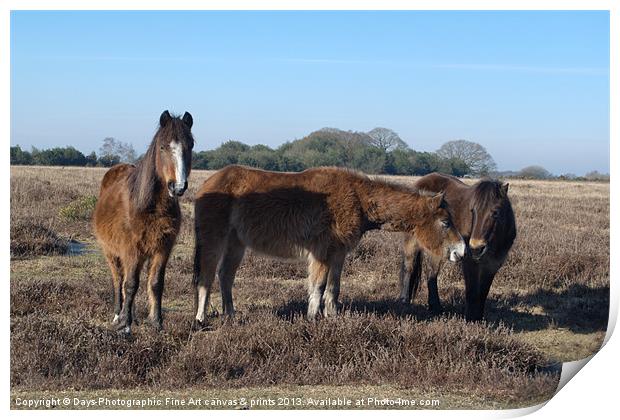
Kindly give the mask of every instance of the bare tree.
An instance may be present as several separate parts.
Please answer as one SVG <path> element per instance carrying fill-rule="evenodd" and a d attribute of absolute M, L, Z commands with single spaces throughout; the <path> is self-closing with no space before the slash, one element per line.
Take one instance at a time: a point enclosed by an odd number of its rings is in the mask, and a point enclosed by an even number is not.
<path fill-rule="evenodd" d="M 408 145 L 401 139 L 397 133 L 392 130 L 387 128 L 377 127 L 367 133 L 371 139 L 370 144 L 386 152 L 392 151 L 396 149 L 407 149 Z"/>
<path fill-rule="evenodd" d="M 116 152 L 116 146 L 117 142 L 115 138 L 111 137 L 107 137 L 103 139 L 103 143 L 99 150 L 99 155 L 102 156 L 106 157 L 110 156 L 114 156 Z"/>
<path fill-rule="evenodd" d="M 133 163 L 136 159 L 136 153 L 133 147 L 130 143 L 124 143 L 119 141 L 112 137 L 106 137 L 104 140 L 99 152 L 100 157 L 105 158 L 118 158 L 119 161 Z"/>
<path fill-rule="evenodd" d="M 496 164 L 491 156 L 481 144 L 465 140 L 456 140 L 445 143 L 436 152 L 439 156 L 445 159 L 458 159 L 464 162 L 468 167 L 473 175 L 486 175 L 496 169 Z"/>

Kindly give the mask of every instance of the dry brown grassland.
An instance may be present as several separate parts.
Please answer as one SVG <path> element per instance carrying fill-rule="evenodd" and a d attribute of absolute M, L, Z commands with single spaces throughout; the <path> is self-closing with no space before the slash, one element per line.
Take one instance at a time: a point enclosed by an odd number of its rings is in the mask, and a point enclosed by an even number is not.
<path fill-rule="evenodd" d="M 518 238 L 508 260 L 495 279 L 488 302 L 486 323 L 463 322 L 463 285 L 457 265 L 447 264 L 439 278 L 440 294 L 447 313 L 434 319 L 426 311 L 425 287 L 412 306 L 397 302 L 400 235 L 381 232 L 367 233 L 357 249 L 349 255 L 343 275 L 341 298 L 344 308 L 338 318 L 307 322 L 303 317 L 305 306 L 305 263 L 283 262 L 248 253 L 238 273 L 234 291 L 238 317 L 229 323 L 216 316 L 221 304 L 217 290 L 212 297 L 212 330 L 192 334 L 192 196 L 210 172 L 192 171 L 189 190 L 182 199 L 183 226 L 168 266 L 164 299 L 164 332 L 157 334 L 145 324 L 135 328 L 132 338 L 122 338 L 108 328 L 112 315 L 111 281 L 108 268 L 91 232 L 90 213 L 105 169 L 11 167 L 11 403 L 14 408 L 16 398 L 39 398 L 47 395 L 140 397 L 150 395 L 214 398 L 292 397 L 313 398 L 335 396 L 393 398 L 437 398 L 441 408 L 502 408 L 530 406 L 550 398 L 559 382 L 558 362 L 580 359 L 598 351 L 606 330 L 609 301 L 609 183 L 511 181 L 510 193 L 518 226 Z M 137 300 L 138 318 L 146 316 L 146 295 L 141 287 Z M 393 181 L 411 184 L 415 177 L 392 177 Z"/>

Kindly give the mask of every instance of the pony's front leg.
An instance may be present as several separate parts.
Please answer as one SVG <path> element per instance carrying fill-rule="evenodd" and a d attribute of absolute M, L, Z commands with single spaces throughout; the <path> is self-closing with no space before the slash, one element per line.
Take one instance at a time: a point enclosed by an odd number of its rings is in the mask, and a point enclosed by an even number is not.
<path fill-rule="evenodd" d="M 442 313 L 442 307 L 439 296 L 438 289 L 437 281 L 438 275 L 441 269 L 442 259 L 437 257 L 432 257 L 431 260 L 430 274 L 427 280 L 428 302 L 429 309 L 431 313 L 436 315 Z"/>
<path fill-rule="evenodd" d="M 403 303 L 410 303 L 414 300 L 418 290 L 420 282 L 422 267 L 423 254 L 414 236 L 406 234 L 404 239 L 403 246 L 402 260 L 401 258 L 400 283 L 401 287 L 399 300 Z"/>
<path fill-rule="evenodd" d="M 136 295 L 139 285 L 139 278 L 142 265 L 142 261 L 134 260 L 123 261 L 124 271 L 125 276 L 124 283 L 124 299 L 123 304 L 117 325 L 117 330 L 127 333 L 131 333 L 131 325 L 133 320 L 135 295 Z"/>
<path fill-rule="evenodd" d="M 308 293 L 309 297 L 308 302 L 307 318 L 310 320 L 314 320 L 319 312 L 322 297 L 326 287 L 327 279 L 329 272 L 329 265 L 319 261 L 310 254 L 309 258 Z"/>
<path fill-rule="evenodd" d="M 113 282 L 114 315 L 112 322 L 113 325 L 116 325 L 119 320 L 120 314 L 122 308 L 123 300 L 123 271 L 121 263 L 119 258 L 110 254 L 106 253 L 106 259 L 110 268 Z"/>
<path fill-rule="evenodd" d="M 338 300 L 340 289 L 340 279 L 346 253 L 342 253 L 337 255 L 331 263 L 327 279 L 327 283 L 323 298 L 324 302 L 324 308 L 323 313 L 325 317 L 336 316 L 338 309 Z"/>
<path fill-rule="evenodd" d="M 164 287 L 164 283 L 165 271 L 169 255 L 169 249 L 153 256 L 150 261 L 148 285 L 148 295 L 150 308 L 149 315 L 149 321 L 154 328 L 158 331 L 162 329 L 162 299 Z"/>
<path fill-rule="evenodd" d="M 482 311 L 480 299 L 480 269 L 479 264 L 467 256 L 463 261 L 463 272 L 465 280 L 465 297 L 466 301 L 465 318 L 468 321 L 478 321 L 482 319 Z"/>

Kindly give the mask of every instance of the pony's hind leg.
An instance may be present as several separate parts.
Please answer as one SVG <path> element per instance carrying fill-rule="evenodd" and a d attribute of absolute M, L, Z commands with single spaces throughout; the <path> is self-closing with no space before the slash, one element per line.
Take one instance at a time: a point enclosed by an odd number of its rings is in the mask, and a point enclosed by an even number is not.
<path fill-rule="evenodd" d="M 329 272 L 329 265 L 316 259 L 311 253 L 308 258 L 309 260 L 309 265 L 308 269 L 309 273 L 308 278 L 308 303 L 307 318 L 311 320 L 315 319 L 320 309 L 321 300 L 326 287 L 327 279 Z"/>
<path fill-rule="evenodd" d="M 323 313 L 325 317 L 336 316 L 338 308 L 338 300 L 340 289 L 340 279 L 346 253 L 342 252 L 343 253 L 337 253 L 333 258 L 329 268 L 326 287 L 323 297 L 324 303 L 324 308 Z"/>
<path fill-rule="evenodd" d="M 222 302 L 222 307 L 223 313 L 230 317 L 234 317 L 234 308 L 232 294 L 232 289 L 236 272 L 243 258 L 245 251 L 245 247 L 239 240 L 234 232 L 229 235 L 227 248 L 220 264 L 218 272 Z"/>
<path fill-rule="evenodd" d="M 149 267 L 148 289 L 149 307 L 150 305 L 149 316 L 149 321 L 157 330 L 161 330 L 162 326 L 162 298 L 164 287 L 164 281 L 166 265 L 168 260 L 170 249 L 166 249 L 161 252 L 156 254 L 151 257 Z"/>
<path fill-rule="evenodd" d="M 123 303 L 123 268 L 120 259 L 112 254 L 106 253 L 105 255 L 112 274 L 114 309 L 114 316 L 112 322 L 114 325 L 118 322 Z"/>
<path fill-rule="evenodd" d="M 195 299 L 194 297 L 196 315 L 195 316 L 196 326 L 199 327 L 204 323 L 208 306 L 208 301 L 213 281 L 215 276 L 218 263 L 222 253 L 221 248 L 221 244 L 218 244 L 214 247 L 203 243 L 199 243 L 197 237 L 197 242 L 195 250 L 194 277 L 193 283 Z"/>

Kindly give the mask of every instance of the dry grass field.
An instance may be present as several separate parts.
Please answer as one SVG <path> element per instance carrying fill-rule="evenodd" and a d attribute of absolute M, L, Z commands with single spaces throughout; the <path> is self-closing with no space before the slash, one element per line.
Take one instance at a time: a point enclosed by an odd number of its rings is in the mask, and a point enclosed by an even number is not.
<path fill-rule="evenodd" d="M 164 296 L 164 331 L 158 334 L 145 324 L 134 328 L 133 336 L 125 339 L 109 329 L 112 313 L 112 291 L 109 270 L 91 232 L 90 215 L 104 169 L 11 167 L 11 406 L 16 407 L 15 398 L 38 398 L 46 396 L 119 397 L 169 396 L 232 399 L 299 397 L 303 399 L 335 397 L 436 399 L 440 403 L 432 408 L 507 408 L 534 405 L 551 397 L 559 380 L 558 362 L 584 358 L 599 349 L 606 330 L 609 299 L 609 183 L 512 181 L 509 193 L 516 213 L 518 236 L 508 260 L 495 279 L 487 306 L 487 323 L 465 323 L 461 316 L 464 306 L 463 285 L 458 266 L 447 263 L 439 279 L 440 294 L 446 313 L 436 319 L 427 314 L 425 285 L 412 306 L 397 303 L 400 236 L 383 232 L 369 232 L 347 259 L 342 281 L 343 312 L 336 318 L 309 322 L 305 320 L 305 263 L 276 261 L 248 252 L 237 276 L 234 292 L 238 315 L 234 321 L 224 321 L 217 316 L 221 304 L 217 290 L 211 298 L 211 330 L 191 333 L 192 307 L 192 196 L 210 173 L 196 170 L 190 175 L 190 189 L 182 199 L 183 227 L 168 266 Z M 138 319 L 146 317 L 146 294 L 141 288 L 137 299 Z M 394 182 L 413 183 L 412 177 L 393 177 Z"/>

